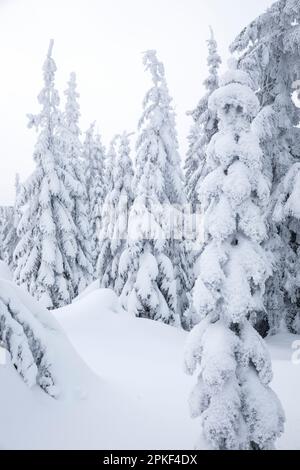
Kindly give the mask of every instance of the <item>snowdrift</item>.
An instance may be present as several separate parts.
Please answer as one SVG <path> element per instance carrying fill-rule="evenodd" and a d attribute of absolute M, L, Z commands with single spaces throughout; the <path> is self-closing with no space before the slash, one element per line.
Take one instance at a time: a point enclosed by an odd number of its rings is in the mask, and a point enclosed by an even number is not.
<path fill-rule="evenodd" d="M 200 422 L 189 417 L 188 397 L 195 381 L 183 373 L 183 353 L 186 340 L 186 332 L 159 323 L 132 317 L 118 307 L 118 300 L 112 291 L 100 289 L 95 286 L 73 303 L 52 313 L 45 311 L 25 293 L 18 294 L 44 322 L 50 343 L 53 347 L 53 368 L 62 393 L 56 401 L 36 386 L 31 389 L 26 386 L 8 359 L 6 365 L 0 366 L 0 424 L 0 448 L 5 449 L 172 449 L 192 450 L 200 431 Z M 269 344 L 274 363 L 275 378 L 272 385 L 282 401 L 287 415 L 286 433 L 278 443 L 280 449 L 300 449 L 300 416 L 296 398 L 300 383 L 300 367 L 291 362 L 292 342 L 300 338 L 286 334 L 271 339 Z"/>
<path fill-rule="evenodd" d="M 12 281 L 13 276 L 11 271 L 9 267 L 4 261 L 0 260 L 0 279 L 9 280 L 7 281 Z"/>

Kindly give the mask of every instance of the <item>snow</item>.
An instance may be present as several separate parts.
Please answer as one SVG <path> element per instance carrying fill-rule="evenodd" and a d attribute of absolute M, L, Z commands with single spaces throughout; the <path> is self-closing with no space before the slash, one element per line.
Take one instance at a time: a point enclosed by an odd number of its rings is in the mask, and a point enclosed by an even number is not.
<path fill-rule="evenodd" d="M 0 423 L 0 449 L 162 449 L 193 449 L 200 427 L 199 420 L 192 420 L 189 415 L 188 398 L 193 385 L 193 379 L 183 373 L 183 356 L 187 335 L 184 331 L 157 322 L 133 317 L 115 308 L 115 295 L 106 290 L 94 288 L 75 302 L 54 312 L 55 319 L 48 313 L 52 328 L 48 328 L 48 339 L 55 351 L 55 375 L 62 393 L 58 400 L 51 398 L 36 386 L 29 390 L 10 363 L 0 367 Z M 274 379 L 272 387 L 278 395 L 286 412 L 287 420 L 285 433 L 276 446 L 280 449 L 300 449 L 300 411 L 296 401 L 296 392 L 300 386 L 300 366 L 292 364 L 292 343 L 300 338 L 286 333 L 267 340 L 273 359 Z M 37 303 L 25 292 L 23 299 L 32 305 L 37 316 Z"/>
<path fill-rule="evenodd" d="M 12 273 L 10 269 L 6 263 L 4 261 L 0 260 L 0 279 L 9 280 L 7 281 L 12 281 Z"/>

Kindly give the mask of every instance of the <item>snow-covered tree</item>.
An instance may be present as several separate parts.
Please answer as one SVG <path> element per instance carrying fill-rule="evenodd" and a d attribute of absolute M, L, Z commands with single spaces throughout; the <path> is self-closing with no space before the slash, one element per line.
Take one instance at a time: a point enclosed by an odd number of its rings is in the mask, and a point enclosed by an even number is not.
<path fill-rule="evenodd" d="M 133 176 L 132 162 L 130 154 L 130 148 L 129 135 L 125 132 L 118 138 L 119 146 L 116 154 L 112 176 L 112 188 L 108 193 L 104 201 L 101 219 L 101 229 L 99 238 L 99 242 L 101 247 L 97 265 L 97 269 L 100 278 L 100 282 L 103 287 L 111 287 L 119 294 L 122 287 L 122 283 L 118 276 L 120 257 L 126 245 L 128 236 L 128 220 L 129 212 L 133 199 L 132 190 L 131 188 Z M 114 143 L 118 142 L 115 138 Z"/>
<path fill-rule="evenodd" d="M 79 128 L 80 109 L 78 102 L 79 94 L 77 90 L 76 76 L 74 72 L 70 75 L 67 91 L 65 91 L 66 99 L 65 110 L 59 131 L 59 141 L 61 148 L 63 163 L 76 182 L 76 187 L 74 192 L 70 186 L 70 195 L 73 203 L 72 212 L 72 216 L 76 229 L 76 243 L 77 251 L 74 264 L 72 267 L 72 279 L 75 291 L 74 294 L 77 295 L 90 283 L 93 277 L 92 256 L 91 252 L 90 231 L 89 203 L 85 177 L 85 170 L 80 137 L 81 132 Z"/>
<path fill-rule="evenodd" d="M 74 207 L 73 197 L 80 194 L 80 185 L 74 178 L 66 158 L 61 153 L 60 133 L 62 117 L 58 109 L 59 103 L 59 96 L 54 84 L 56 66 L 52 56 L 53 41 L 51 40 L 46 60 L 43 67 L 44 87 L 38 97 L 42 109 L 37 116 L 29 115 L 29 127 L 35 126 L 39 132 L 38 138 L 34 152 L 34 159 L 36 167 L 33 173 L 22 186 L 19 198 L 20 208 L 22 213 L 17 230 L 19 241 L 14 253 L 16 267 L 14 275 L 17 283 L 25 286 L 32 295 L 43 302 L 49 308 L 56 308 L 70 302 L 74 296 L 77 288 L 73 281 L 74 268 L 78 256 L 77 229 L 72 216 Z"/>
<path fill-rule="evenodd" d="M 200 206 L 199 196 L 198 194 L 201 182 L 206 175 L 205 165 L 206 155 L 206 148 L 212 137 L 217 131 L 217 120 L 216 116 L 212 114 L 208 108 L 208 100 L 213 91 L 218 87 L 218 73 L 221 62 L 221 59 L 217 51 L 217 43 L 214 37 L 213 31 L 210 27 L 211 36 L 207 42 L 208 46 L 208 57 L 207 62 L 209 70 L 209 74 L 204 82 L 204 86 L 206 90 L 206 94 L 200 100 L 195 110 L 187 113 L 191 115 L 194 121 L 188 137 L 189 146 L 185 163 L 185 188 L 188 200 L 191 205 L 194 213 Z"/>
<path fill-rule="evenodd" d="M 45 326 L 25 304 L 19 299 L 17 287 L 13 287 L 12 283 L 2 280 L 0 282 L 0 346 L 4 347 L 10 355 L 12 363 L 27 385 L 30 387 L 36 384 L 52 397 L 56 398 L 59 393 L 48 349 L 47 339 L 45 335 Z"/>
<path fill-rule="evenodd" d="M 271 359 L 264 341 L 252 326 L 253 317 L 264 308 L 263 301 L 265 283 L 271 272 L 270 263 L 262 244 L 268 234 L 264 214 L 269 201 L 269 182 L 262 173 L 263 156 L 258 137 L 251 127 L 251 122 L 259 110 L 259 101 L 252 90 L 250 77 L 244 72 L 231 68 L 220 81 L 220 87 L 209 98 L 209 109 L 219 116 L 219 132 L 213 136 L 207 150 L 208 173 L 202 184 L 200 195 L 204 211 L 205 235 L 206 243 L 199 262 L 199 274 L 194 291 L 194 305 L 202 320 L 190 335 L 185 361 L 187 373 L 194 374 L 200 364 L 198 381 L 191 396 L 191 410 L 194 417 L 202 416 L 202 433 L 209 448 L 227 450 L 255 450 L 272 449 L 283 430 L 284 414 L 278 399 L 269 386 L 272 379 Z"/>
<path fill-rule="evenodd" d="M 193 214 L 200 212 L 200 204 L 199 191 L 201 187 L 201 183 L 207 174 L 206 161 L 206 152 L 207 146 L 211 139 L 218 129 L 217 124 L 218 124 L 217 117 L 208 107 L 208 102 L 209 98 L 213 92 L 218 86 L 218 76 L 221 59 L 217 50 L 217 45 L 212 28 L 210 28 L 210 38 L 207 42 L 208 48 L 208 54 L 207 63 L 209 71 L 208 76 L 204 82 L 206 93 L 200 100 L 196 108 L 187 114 L 192 116 L 194 122 L 192 126 L 188 137 L 189 145 L 184 167 L 185 169 L 185 192 Z M 189 295 L 194 285 L 195 279 L 195 267 L 202 248 L 203 248 L 197 239 L 197 220 L 193 220 L 193 234 L 194 242 L 189 251 L 190 277 L 190 283 L 187 284 Z M 187 329 L 190 329 L 198 323 L 199 319 L 193 307 L 192 302 L 190 302 L 184 314 L 184 322 Z"/>
<path fill-rule="evenodd" d="M 15 201 L 14 206 L 11 211 L 11 217 L 7 220 L 4 239 L 3 242 L 3 258 L 6 263 L 13 269 L 13 254 L 15 249 L 18 242 L 17 227 L 19 222 L 20 216 L 19 204 L 20 184 L 20 180 L 18 172 L 15 179 Z"/>
<path fill-rule="evenodd" d="M 281 196 L 281 188 L 292 165 L 300 162 L 300 148 L 299 111 L 292 98 L 295 80 L 299 79 L 300 68 L 299 64 L 300 32 L 300 0 L 278 0 L 266 12 L 253 21 L 240 34 L 231 46 L 231 50 L 239 55 L 239 67 L 249 72 L 256 85 L 262 109 L 256 119 L 265 158 L 265 173 L 270 176 L 272 181 L 269 223 L 269 241 L 267 247 L 274 259 L 273 267 L 274 271 L 272 278 L 268 282 L 266 294 L 267 320 L 271 331 L 277 331 L 285 309 L 287 317 L 291 316 L 290 308 L 294 311 L 299 300 L 293 287 L 298 281 L 289 282 L 296 272 L 296 259 L 293 253 L 298 250 L 299 233 L 294 233 L 295 224 L 293 218 L 273 220 L 273 210 Z"/>
<path fill-rule="evenodd" d="M 289 250 L 286 248 L 284 252 L 285 257 L 284 262 L 285 268 L 283 282 L 286 294 L 285 303 L 287 312 L 286 317 L 286 323 L 289 331 L 296 334 L 300 332 L 300 237 L 300 162 L 292 165 L 290 169 L 279 188 L 280 188 L 273 216 L 275 222 L 282 225 L 281 232 L 282 242 L 288 246 Z"/>
<path fill-rule="evenodd" d="M 146 95 L 143 106 L 144 110 L 139 123 L 139 134 L 137 142 L 136 171 L 133 183 L 134 202 L 130 211 L 129 222 L 129 236 L 128 245 L 120 258 L 120 278 L 123 285 L 121 297 L 124 306 L 129 312 L 141 317 L 162 321 L 166 323 L 180 325 L 180 319 L 177 304 L 177 283 L 175 270 L 171 258 L 172 254 L 173 242 L 169 237 L 168 217 L 172 209 L 171 204 L 181 203 L 183 197 L 181 177 L 180 173 L 176 134 L 174 124 L 174 114 L 170 105 L 171 101 L 166 84 L 163 64 L 157 60 L 155 51 L 147 51 L 144 55 L 144 63 L 146 70 L 150 71 L 152 77 L 153 85 Z"/>
<path fill-rule="evenodd" d="M 91 233 L 92 256 L 93 260 L 93 265 L 95 268 L 99 253 L 99 237 L 101 222 L 101 213 L 106 193 L 106 185 L 104 172 L 105 152 L 105 148 L 102 144 L 100 135 L 98 133 L 94 136 L 94 122 L 86 133 L 86 137 L 84 143 L 85 173 L 89 204 L 89 213 Z"/>
<path fill-rule="evenodd" d="M 112 139 L 109 145 L 104 164 L 104 170 L 106 189 L 106 194 L 110 191 L 112 190 L 114 182 L 113 180 L 115 167 L 116 165 L 116 143 L 119 137 L 119 135 L 115 135 Z"/>
<path fill-rule="evenodd" d="M 147 120 L 149 121 L 151 131 L 156 133 L 157 139 L 157 147 L 160 159 L 165 162 L 165 169 L 163 174 L 165 191 L 167 199 L 170 205 L 166 212 L 166 217 L 168 217 L 170 222 L 169 245 L 169 251 L 168 255 L 172 263 L 176 280 L 177 300 L 177 314 L 181 318 L 181 322 L 186 326 L 186 319 L 183 314 L 190 310 L 189 298 L 187 294 L 193 285 L 191 263 L 192 265 L 191 254 L 188 243 L 185 239 L 183 220 L 183 215 L 184 207 L 187 202 L 184 191 L 184 180 L 181 165 L 181 160 L 178 148 L 178 141 L 176 128 L 175 115 L 165 76 L 165 72 L 163 64 L 157 58 L 156 51 L 150 50 L 145 53 L 144 58 L 145 69 L 150 72 L 152 80 L 152 86 L 146 95 L 144 103 L 144 113 L 141 120 L 141 124 Z M 142 172 L 142 165 L 140 169 Z"/>
<path fill-rule="evenodd" d="M 14 219 L 14 206 L 0 206 L 0 259 L 7 261 L 11 255 L 11 251 L 10 247 L 8 243 L 11 235 L 13 231 Z"/>

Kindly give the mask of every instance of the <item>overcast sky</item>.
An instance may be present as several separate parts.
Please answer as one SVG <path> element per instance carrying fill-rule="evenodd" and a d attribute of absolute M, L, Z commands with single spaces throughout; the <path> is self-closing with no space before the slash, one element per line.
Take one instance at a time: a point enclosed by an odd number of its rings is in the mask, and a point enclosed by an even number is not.
<path fill-rule="evenodd" d="M 53 55 L 58 68 L 56 82 L 62 98 L 69 73 L 74 70 L 77 74 L 81 111 L 81 127 L 84 131 L 91 121 L 97 120 L 105 145 L 114 134 L 124 130 L 135 131 L 140 114 L 143 97 L 149 85 L 148 78 L 143 69 L 141 52 L 150 49 L 157 49 L 159 58 L 164 62 L 168 84 L 175 105 L 181 150 L 183 157 L 186 149 L 186 138 L 191 120 L 184 113 L 195 106 L 202 93 L 202 83 L 206 76 L 206 40 L 209 34 L 209 25 L 213 26 L 221 55 L 226 63 L 229 43 L 243 27 L 272 4 L 272 0 L 0 0 L 0 56 L 1 60 L 0 89 L 0 205 L 13 203 L 15 172 L 20 172 L 22 180 L 33 170 L 32 152 L 36 137 L 35 130 L 27 128 L 26 114 L 38 112 L 37 96 L 42 86 L 42 67 L 50 37 L 55 39 Z"/>

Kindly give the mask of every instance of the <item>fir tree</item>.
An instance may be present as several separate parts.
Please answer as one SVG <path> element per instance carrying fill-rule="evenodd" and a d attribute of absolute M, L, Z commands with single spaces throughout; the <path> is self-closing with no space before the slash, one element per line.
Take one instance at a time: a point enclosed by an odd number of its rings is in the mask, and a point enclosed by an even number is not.
<path fill-rule="evenodd" d="M 274 260 L 272 278 L 268 281 L 266 295 L 267 318 L 261 319 L 266 325 L 263 330 L 277 332 L 284 313 L 289 318 L 297 308 L 298 299 L 293 286 L 297 283 L 296 279 L 292 282 L 286 281 L 292 278 L 296 272 L 295 265 L 299 234 L 294 232 L 295 225 L 292 217 L 282 221 L 274 219 L 272 210 L 277 204 L 281 197 L 281 188 L 292 165 L 298 163 L 300 158 L 300 150 L 299 111 L 292 99 L 293 84 L 299 75 L 299 56 L 300 6 L 299 0 L 279 0 L 241 32 L 232 45 L 231 50 L 239 54 L 239 67 L 249 72 L 257 88 L 262 109 L 257 118 L 256 127 L 263 146 L 265 156 L 264 173 L 271 178 L 272 183 L 269 222 L 269 240 L 267 247 Z"/>
<path fill-rule="evenodd" d="M 113 185 L 114 183 L 113 178 L 115 169 L 116 161 L 116 143 L 119 137 L 119 135 L 115 135 L 112 139 L 109 146 L 107 154 L 105 160 L 104 170 L 106 189 L 106 194 L 113 189 Z"/>
<path fill-rule="evenodd" d="M 206 175 L 205 167 L 206 151 L 207 146 L 213 136 L 217 131 L 217 121 L 216 116 L 211 113 L 208 108 L 208 100 L 213 91 L 218 87 L 218 71 L 221 63 L 221 59 L 217 51 L 217 44 L 212 29 L 210 29 L 211 33 L 210 39 L 207 41 L 208 47 L 208 57 L 207 62 L 209 70 L 209 74 L 207 78 L 204 82 L 206 93 L 197 105 L 196 109 L 189 113 L 193 118 L 194 122 L 188 137 L 189 147 L 185 164 L 185 187 L 188 200 L 191 205 L 193 213 L 200 209 L 200 203 L 198 193 L 200 188 L 201 182 Z"/>
<path fill-rule="evenodd" d="M 184 327 L 188 326 L 186 315 L 190 308 L 189 298 L 187 294 L 191 289 L 193 284 L 193 273 L 191 267 L 192 261 L 190 247 L 185 237 L 183 212 L 187 201 L 184 192 L 183 176 L 181 168 L 181 160 L 178 148 L 178 143 L 174 110 L 172 106 L 172 99 L 169 92 L 165 76 L 165 72 L 163 64 L 157 59 L 156 51 L 151 50 L 145 53 L 144 62 L 147 70 L 150 72 L 153 85 L 148 92 L 145 99 L 145 111 L 141 121 L 148 119 L 151 124 L 152 128 L 157 134 L 157 140 L 158 150 L 161 154 L 160 159 L 165 160 L 165 170 L 163 175 L 165 191 L 169 206 L 166 207 L 166 215 L 169 219 L 170 225 L 168 255 L 173 266 L 176 283 L 177 299 L 177 315 L 179 316 Z"/>
<path fill-rule="evenodd" d="M 91 232 L 91 239 L 93 266 L 95 266 L 99 255 L 99 237 L 101 225 L 101 213 L 106 193 L 106 187 L 104 171 L 105 153 L 105 149 L 101 142 L 101 138 L 99 134 L 94 135 L 94 124 L 92 124 L 87 132 L 84 144 L 85 170 L 86 183 L 87 187 L 89 203 L 89 213 Z"/>
<path fill-rule="evenodd" d="M 144 66 L 151 73 L 153 85 L 146 95 L 144 102 L 144 110 L 139 123 L 139 134 L 137 142 L 136 171 L 133 183 L 134 199 L 129 218 L 129 236 L 128 245 L 120 258 L 120 276 L 123 287 L 121 297 L 123 304 L 129 311 L 137 316 L 162 321 L 166 323 L 179 325 L 180 321 L 177 304 L 177 286 L 176 275 L 171 258 L 172 252 L 166 221 L 167 217 L 171 210 L 171 205 L 181 202 L 183 195 L 181 191 L 181 180 L 173 111 L 170 106 L 171 100 L 169 96 L 165 80 L 163 64 L 157 60 L 155 51 L 147 51 L 144 55 Z"/>
<path fill-rule="evenodd" d="M 98 270 L 102 287 L 110 287 L 120 294 L 122 283 L 118 276 L 120 257 L 126 245 L 128 234 L 128 217 L 133 197 L 131 188 L 133 175 L 132 162 L 130 155 L 130 151 L 129 134 L 124 133 L 118 137 L 119 147 L 115 157 L 115 164 L 112 176 L 112 187 L 105 199 L 101 220 L 102 224 L 100 235 L 100 240 L 101 248 L 98 260 Z M 118 140 L 114 138 L 114 144 Z"/>
<path fill-rule="evenodd" d="M 193 374 L 200 364 L 198 382 L 191 396 L 191 410 L 194 417 L 201 416 L 203 437 L 210 448 L 224 450 L 255 450 L 272 449 L 283 430 L 284 416 L 280 403 L 269 385 L 272 379 L 271 358 L 263 340 L 251 325 L 251 317 L 263 308 L 263 297 L 266 279 L 270 276 L 270 263 L 262 245 L 267 235 L 264 213 L 269 202 L 269 182 L 262 173 L 263 157 L 258 138 L 251 128 L 250 122 L 259 111 L 259 102 L 251 88 L 251 81 L 246 73 L 232 69 L 222 78 L 220 87 L 209 98 L 209 110 L 217 113 L 219 120 L 219 131 L 212 139 L 207 150 L 208 173 L 202 185 L 200 196 L 204 211 L 206 244 L 199 261 L 199 273 L 194 292 L 195 307 L 203 321 L 191 332 L 186 355 L 186 372 Z"/>
<path fill-rule="evenodd" d="M 82 145 L 80 141 L 80 136 L 81 132 L 79 128 L 80 109 L 78 102 L 79 95 L 77 91 L 76 74 L 71 72 L 67 90 L 65 91 L 66 99 L 66 104 L 62 122 L 60 128 L 59 141 L 61 145 L 61 152 L 65 161 L 64 164 L 77 184 L 74 192 L 70 186 L 70 195 L 73 203 L 72 212 L 72 217 L 76 227 L 76 239 L 77 251 L 74 264 L 72 267 L 72 279 L 74 286 L 74 294 L 77 295 L 90 283 L 93 277 L 93 268 L 91 262 L 90 223 L 88 197 L 85 178 L 84 164 L 82 152 Z"/>
<path fill-rule="evenodd" d="M 21 214 L 20 213 L 19 204 L 20 184 L 20 180 L 18 172 L 15 179 L 15 201 L 14 206 L 11 212 L 11 216 L 7 220 L 4 234 L 3 247 L 4 256 L 3 257 L 5 262 L 14 270 L 14 265 L 13 254 L 15 249 L 18 242 L 17 228 Z"/>
<path fill-rule="evenodd" d="M 14 206 L 1 206 L 0 209 L 0 259 L 5 260 L 8 264 L 11 257 L 11 248 L 9 244 L 12 236 L 13 236 L 14 216 Z"/>
<path fill-rule="evenodd" d="M 59 103 L 59 96 L 54 85 L 56 66 L 52 56 L 53 41 L 51 40 L 46 60 L 43 67 L 44 87 L 38 97 L 42 109 L 37 116 L 29 115 L 29 127 L 35 126 L 39 130 L 39 134 L 34 153 L 34 160 L 37 168 L 22 186 L 19 200 L 22 213 L 17 230 L 19 241 L 14 253 L 16 265 L 15 274 L 16 282 L 25 286 L 32 295 L 43 302 L 49 308 L 56 308 L 71 302 L 78 287 L 74 285 L 72 277 L 78 254 L 77 237 L 77 229 L 72 216 L 73 206 L 73 197 L 80 194 L 79 184 L 71 174 L 69 164 L 61 153 L 60 130 L 62 118 L 58 109 Z"/>

